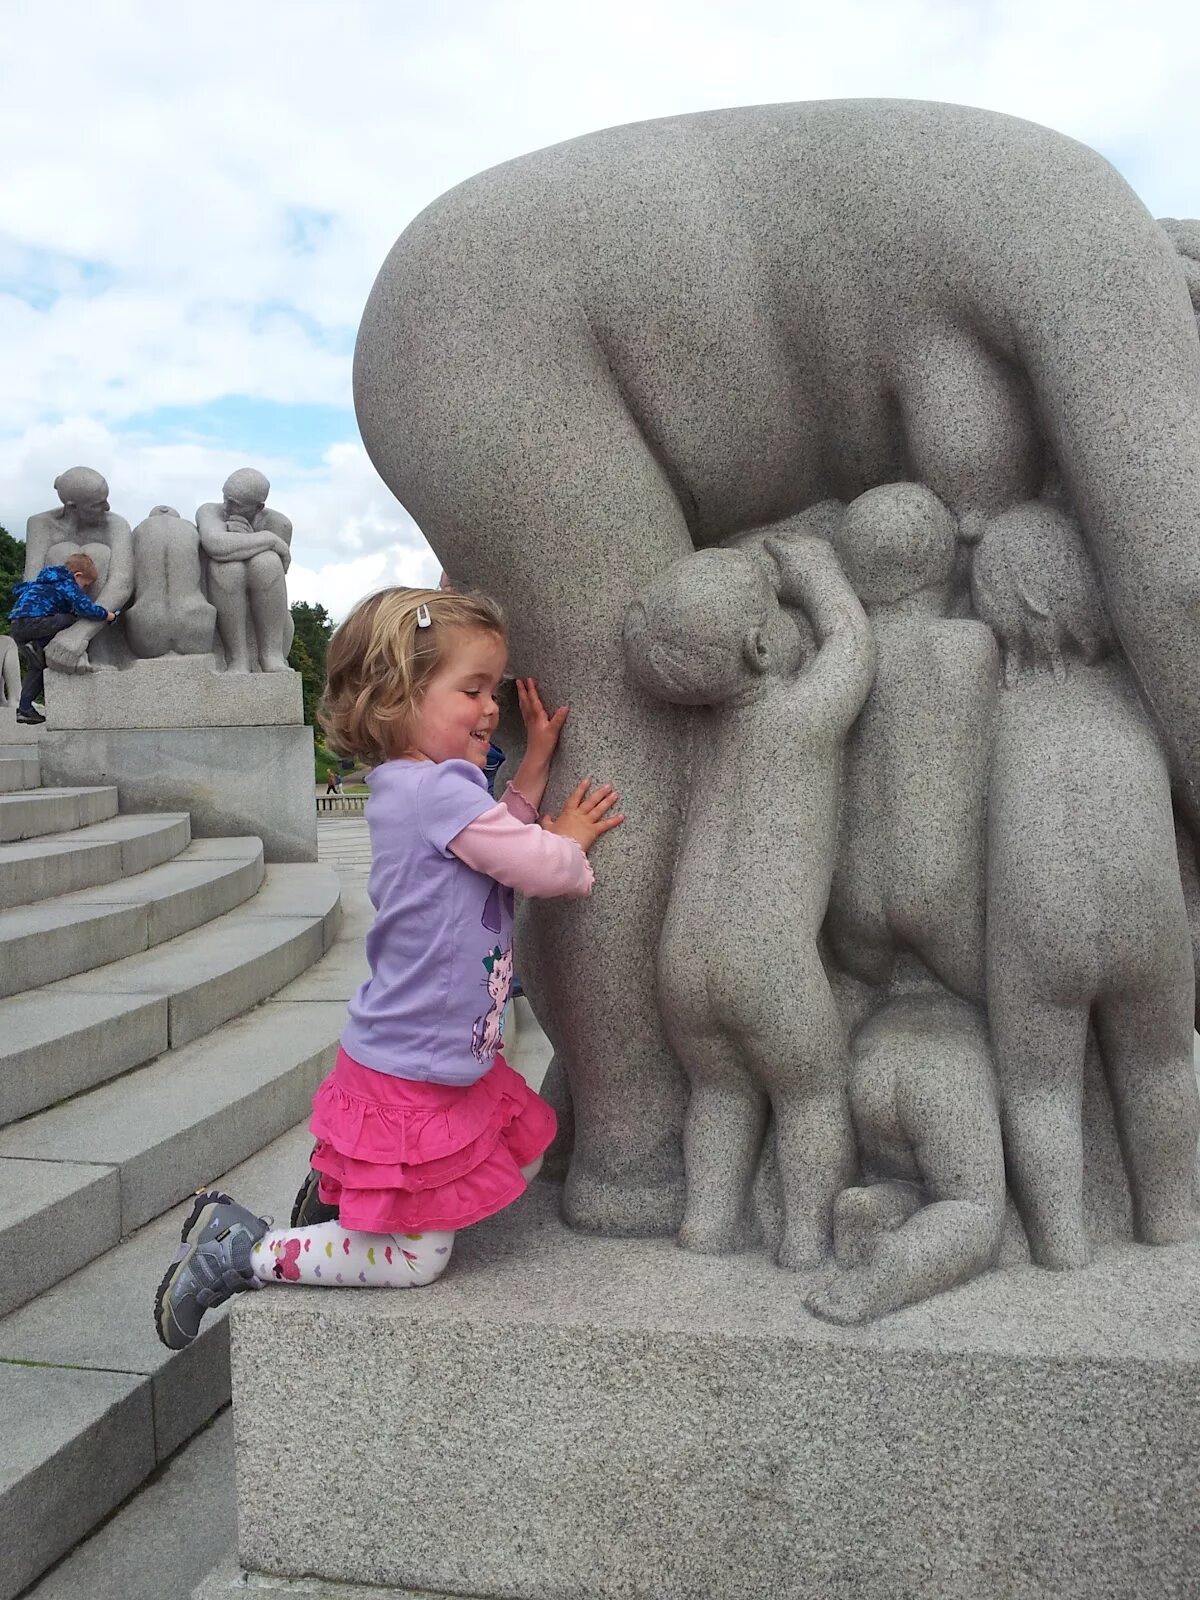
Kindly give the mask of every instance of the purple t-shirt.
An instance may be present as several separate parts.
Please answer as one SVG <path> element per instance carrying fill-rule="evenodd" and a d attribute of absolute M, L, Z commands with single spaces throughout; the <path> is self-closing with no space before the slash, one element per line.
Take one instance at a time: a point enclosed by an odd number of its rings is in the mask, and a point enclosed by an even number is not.
<path fill-rule="evenodd" d="M 373 854 L 368 889 L 377 916 L 365 944 L 371 975 L 351 1001 L 341 1045 L 354 1060 L 375 1070 L 411 1080 L 453 1085 L 470 1085 L 485 1074 L 502 1044 L 502 1019 L 512 977 L 512 891 L 457 859 L 446 847 L 467 826 L 495 806 L 482 771 L 463 759 L 437 763 L 401 759 L 384 763 L 370 774 L 366 809 Z"/>

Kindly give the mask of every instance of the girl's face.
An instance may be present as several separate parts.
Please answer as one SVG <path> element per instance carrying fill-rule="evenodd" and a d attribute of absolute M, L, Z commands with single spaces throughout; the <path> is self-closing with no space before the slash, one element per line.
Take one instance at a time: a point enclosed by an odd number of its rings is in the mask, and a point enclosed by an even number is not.
<path fill-rule="evenodd" d="M 484 769 L 491 737 L 500 713 L 496 697 L 507 658 L 506 640 L 486 631 L 455 629 L 441 663 L 427 685 L 415 714 L 409 745 L 403 756 L 440 762 L 456 759 L 469 761 Z"/>

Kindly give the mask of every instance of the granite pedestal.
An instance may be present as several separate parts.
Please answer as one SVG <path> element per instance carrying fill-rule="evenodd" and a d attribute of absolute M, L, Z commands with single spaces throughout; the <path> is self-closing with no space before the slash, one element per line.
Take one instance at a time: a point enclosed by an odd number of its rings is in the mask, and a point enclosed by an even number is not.
<path fill-rule="evenodd" d="M 345 1584 L 523 1600 L 758 1600 L 765 1594 L 805 1600 L 974 1600 L 1195 1595 L 1200 1421 L 1200 1247 L 1107 1247 L 1092 1267 L 1069 1274 L 1010 1268 L 861 1330 L 819 1324 L 803 1310 L 804 1277 L 779 1271 L 764 1256 L 701 1257 L 662 1241 L 619 1241 L 573 1234 L 560 1224 L 556 1187 L 542 1182 L 510 1211 L 460 1235 L 450 1273 L 434 1288 L 407 1293 L 282 1290 L 245 1297 L 235 1306 L 233 1360 L 242 1563 L 255 1574 L 318 1576 L 313 1594 L 342 1596 Z"/>
<path fill-rule="evenodd" d="M 141 661 L 123 671 L 101 671 L 77 675 L 47 673 L 47 727 L 51 730 L 106 728 L 164 729 L 294 725 L 303 723 L 302 687 L 299 672 L 231 673 L 217 671 L 212 655 L 165 657 Z"/>

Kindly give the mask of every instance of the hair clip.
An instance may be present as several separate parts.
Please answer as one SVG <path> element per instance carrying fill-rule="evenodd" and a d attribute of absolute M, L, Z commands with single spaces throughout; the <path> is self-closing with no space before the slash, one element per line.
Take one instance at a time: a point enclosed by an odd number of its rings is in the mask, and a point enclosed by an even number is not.
<path fill-rule="evenodd" d="M 421 629 L 427 628 L 431 626 L 431 618 L 428 605 L 423 603 L 418 606 L 416 615 L 417 619 L 417 627 Z"/>

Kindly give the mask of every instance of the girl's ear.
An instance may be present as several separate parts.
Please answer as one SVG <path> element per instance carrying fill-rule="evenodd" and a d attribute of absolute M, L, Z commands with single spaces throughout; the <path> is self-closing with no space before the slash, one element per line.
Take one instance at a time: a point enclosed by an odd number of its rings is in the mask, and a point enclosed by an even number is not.
<path fill-rule="evenodd" d="M 764 674 L 769 670 L 771 662 L 771 654 L 766 632 L 762 627 L 751 630 L 745 635 L 742 648 L 743 659 L 750 670 L 759 674 Z"/>

